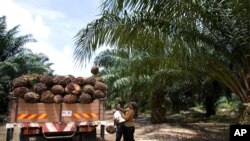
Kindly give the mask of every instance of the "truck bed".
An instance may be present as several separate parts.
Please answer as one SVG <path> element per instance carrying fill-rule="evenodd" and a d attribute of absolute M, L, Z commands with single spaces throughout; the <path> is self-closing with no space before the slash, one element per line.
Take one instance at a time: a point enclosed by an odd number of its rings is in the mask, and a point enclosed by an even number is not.
<path fill-rule="evenodd" d="M 17 124 L 23 127 L 42 127 L 43 132 L 50 132 L 69 131 L 76 130 L 77 126 L 96 126 L 100 121 L 104 121 L 104 112 L 105 110 L 104 99 L 95 99 L 92 103 L 88 104 L 83 104 L 79 103 L 69 104 L 63 103 L 59 104 L 51 103 L 53 104 L 41 103 L 26 103 L 23 99 L 19 98 L 14 98 L 16 99 L 12 99 L 10 109 L 9 123 Z"/>

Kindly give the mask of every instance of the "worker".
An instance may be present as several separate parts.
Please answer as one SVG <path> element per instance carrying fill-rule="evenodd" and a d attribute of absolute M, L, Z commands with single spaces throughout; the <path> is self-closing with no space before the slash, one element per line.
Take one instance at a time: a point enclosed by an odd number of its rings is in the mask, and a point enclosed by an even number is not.
<path fill-rule="evenodd" d="M 121 107 L 120 104 L 118 104 L 114 112 L 114 123 L 117 129 L 116 132 L 116 141 L 120 141 L 123 135 L 124 131 L 124 127 L 125 119 L 122 117 L 121 112 L 119 109 L 121 109 L 118 107 Z"/>
<path fill-rule="evenodd" d="M 129 102 L 128 104 L 128 108 L 126 109 L 122 109 L 118 107 L 118 109 L 123 112 L 121 112 L 121 116 L 125 119 L 124 128 L 124 141 L 135 141 L 134 138 L 135 127 L 134 124 L 134 119 L 135 111 L 137 107 L 137 103 L 135 102 Z"/>

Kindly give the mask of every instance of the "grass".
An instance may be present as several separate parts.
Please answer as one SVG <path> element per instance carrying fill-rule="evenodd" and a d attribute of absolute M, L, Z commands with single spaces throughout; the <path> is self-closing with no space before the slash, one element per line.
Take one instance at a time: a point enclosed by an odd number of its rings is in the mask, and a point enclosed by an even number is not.
<path fill-rule="evenodd" d="M 208 118 L 204 115 L 206 114 L 205 109 L 202 105 L 198 105 L 187 110 L 181 110 L 179 113 L 169 114 L 166 116 L 166 122 L 171 123 L 175 123 L 179 122 L 184 123 L 206 122 L 213 123 L 227 123 L 231 124 L 238 123 L 238 103 L 236 102 L 231 102 L 226 99 L 227 98 L 221 98 L 216 104 L 216 115 L 214 115 Z"/>

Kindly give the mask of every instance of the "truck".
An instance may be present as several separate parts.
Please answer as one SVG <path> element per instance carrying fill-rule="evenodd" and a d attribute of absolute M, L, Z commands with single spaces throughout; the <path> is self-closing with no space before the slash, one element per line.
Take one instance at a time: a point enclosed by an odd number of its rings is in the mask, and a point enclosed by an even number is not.
<path fill-rule="evenodd" d="M 62 103 L 58 104 L 54 103 L 27 103 L 21 98 L 13 96 L 10 96 L 9 114 L 9 118 L 6 124 L 7 133 L 6 137 L 6 141 L 13 141 L 13 136 L 14 130 L 19 129 L 19 141 L 33 141 L 56 140 L 89 141 L 94 141 L 100 138 L 104 141 L 105 123 L 105 104 L 106 98 L 95 99 L 92 103 L 86 104 L 76 103 L 72 104 Z"/>

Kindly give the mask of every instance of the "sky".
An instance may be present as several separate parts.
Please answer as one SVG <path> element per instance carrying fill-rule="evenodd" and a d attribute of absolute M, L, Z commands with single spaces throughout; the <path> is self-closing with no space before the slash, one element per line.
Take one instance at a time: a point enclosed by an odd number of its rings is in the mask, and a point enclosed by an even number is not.
<path fill-rule="evenodd" d="M 80 29 L 84 28 L 89 23 L 95 19 L 97 19 L 100 12 L 100 8 L 101 0 L 0 0 L 0 16 L 6 16 L 7 20 L 7 24 L 8 30 L 17 25 L 20 25 L 20 35 L 31 34 L 38 41 L 34 43 L 28 43 L 24 46 L 30 49 L 35 53 L 43 53 L 49 58 L 49 62 L 54 64 L 50 67 L 54 70 L 54 74 L 61 75 L 67 75 L 71 74 L 75 76 L 86 76 L 86 77 L 91 75 L 90 70 L 93 65 L 93 59 L 86 67 L 82 68 L 78 68 L 74 66 L 73 56 L 74 44 L 74 37 Z"/>

